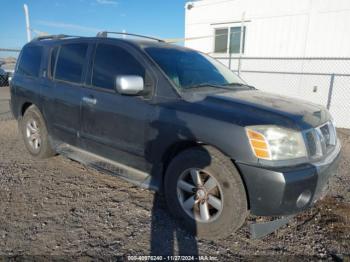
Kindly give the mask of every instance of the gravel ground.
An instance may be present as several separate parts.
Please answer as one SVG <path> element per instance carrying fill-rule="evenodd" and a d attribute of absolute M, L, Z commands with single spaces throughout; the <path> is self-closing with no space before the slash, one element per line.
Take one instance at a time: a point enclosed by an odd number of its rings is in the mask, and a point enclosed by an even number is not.
<path fill-rule="evenodd" d="M 244 227 L 226 239 L 217 241 L 206 241 L 194 239 L 179 227 L 168 214 L 163 199 L 153 192 L 139 188 L 116 177 L 103 174 L 60 156 L 45 160 L 33 160 L 26 151 L 14 120 L 0 121 L 0 256 L 8 256 L 15 257 L 28 256 L 32 258 L 81 259 L 116 257 L 125 258 L 129 255 L 179 255 L 187 255 L 192 254 L 216 256 L 220 261 L 228 261 L 236 259 L 253 260 L 257 258 L 277 260 L 284 258 L 304 260 L 331 259 L 338 261 L 350 259 L 350 178 L 349 174 L 350 162 L 350 132 L 345 130 L 339 131 L 343 146 L 343 154 L 338 173 L 332 180 L 328 196 L 311 209 L 294 218 L 289 225 L 262 239 L 249 239 L 247 223 L 256 219 L 251 216 Z"/>

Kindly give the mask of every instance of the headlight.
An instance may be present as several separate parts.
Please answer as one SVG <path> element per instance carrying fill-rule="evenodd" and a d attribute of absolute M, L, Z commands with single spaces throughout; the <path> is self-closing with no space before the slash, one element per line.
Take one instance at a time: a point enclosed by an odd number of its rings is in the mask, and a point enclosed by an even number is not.
<path fill-rule="evenodd" d="M 250 126 L 246 127 L 246 131 L 253 153 L 254 151 L 255 156 L 261 159 L 274 160 L 283 160 L 294 159 L 308 156 L 304 140 L 301 132 L 296 131 L 291 129 L 270 125 L 262 125 L 260 126 Z"/>

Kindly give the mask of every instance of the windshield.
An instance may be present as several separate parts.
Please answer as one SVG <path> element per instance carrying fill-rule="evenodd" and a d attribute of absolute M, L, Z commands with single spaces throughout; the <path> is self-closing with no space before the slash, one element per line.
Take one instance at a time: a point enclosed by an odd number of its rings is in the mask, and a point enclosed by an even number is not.
<path fill-rule="evenodd" d="M 222 64 L 214 59 L 208 56 L 193 50 L 187 49 L 149 47 L 144 49 L 161 68 L 172 82 L 180 89 L 183 90 L 201 87 L 228 88 L 233 89 L 246 84 L 238 76 Z"/>

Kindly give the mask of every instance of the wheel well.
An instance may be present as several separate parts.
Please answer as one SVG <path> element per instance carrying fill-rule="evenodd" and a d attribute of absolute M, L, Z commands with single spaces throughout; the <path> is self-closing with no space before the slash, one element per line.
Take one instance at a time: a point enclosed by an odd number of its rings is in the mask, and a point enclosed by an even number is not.
<path fill-rule="evenodd" d="M 237 170 L 240 176 L 244 186 L 246 195 L 247 203 L 248 210 L 252 209 L 251 208 L 250 199 L 247 185 L 246 180 L 245 180 L 243 175 L 242 174 L 241 170 L 234 160 L 231 159 L 231 161 L 234 166 Z"/>
<path fill-rule="evenodd" d="M 26 111 L 32 104 L 33 103 L 27 102 L 25 103 L 24 103 L 21 109 L 21 116 L 23 116 Z"/>
<path fill-rule="evenodd" d="M 164 155 L 163 160 L 163 175 L 164 175 L 169 165 L 173 158 L 181 152 L 187 149 L 201 145 L 203 145 L 201 143 L 194 141 L 181 141 L 183 142 L 179 142 L 171 146 L 170 147 L 166 152 Z"/>

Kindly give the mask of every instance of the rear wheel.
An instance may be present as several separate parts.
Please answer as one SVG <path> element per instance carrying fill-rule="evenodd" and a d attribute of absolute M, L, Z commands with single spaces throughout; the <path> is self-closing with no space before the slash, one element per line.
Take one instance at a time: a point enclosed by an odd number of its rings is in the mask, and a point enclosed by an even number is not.
<path fill-rule="evenodd" d="M 176 156 L 170 164 L 166 173 L 164 189 L 166 199 L 170 212 L 175 216 L 179 218 L 182 223 L 190 232 L 203 238 L 212 239 L 224 238 L 242 226 L 248 213 L 246 195 L 243 183 L 238 172 L 230 160 L 214 148 L 208 147 L 197 147 L 185 151 Z"/>
<path fill-rule="evenodd" d="M 41 158 L 41 159 L 50 157 L 56 154 L 55 153 L 51 146 L 49 141 L 48 132 L 46 127 L 45 122 L 39 110 L 36 106 L 32 105 L 25 112 L 23 117 L 20 122 L 21 132 L 24 139 L 25 146 L 31 155 L 37 158 Z"/>

